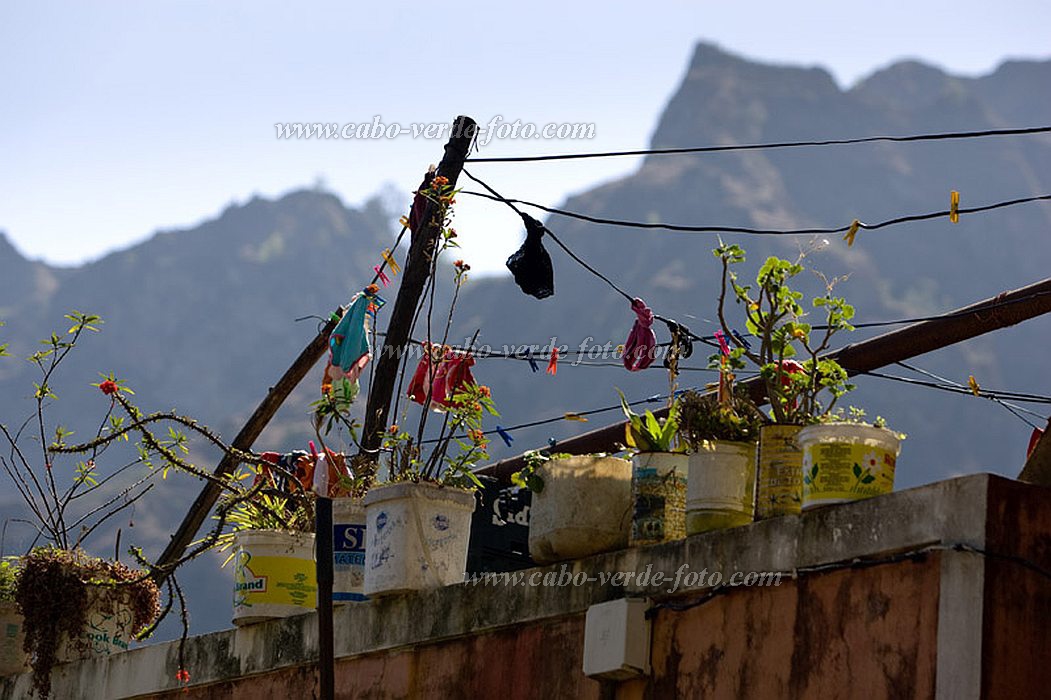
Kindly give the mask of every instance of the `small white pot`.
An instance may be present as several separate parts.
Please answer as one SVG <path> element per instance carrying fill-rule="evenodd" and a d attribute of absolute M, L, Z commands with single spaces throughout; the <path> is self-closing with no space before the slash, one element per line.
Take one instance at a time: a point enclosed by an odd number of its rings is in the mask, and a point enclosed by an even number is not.
<path fill-rule="evenodd" d="M 67 635 L 61 635 L 56 653 L 56 663 L 64 663 L 96 656 L 104 656 L 128 650 L 134 630 L 134 616 L 129 601 L 129 594 L 117 587 L 89 586 L 87 590 L 85 625 L 79 636 L 71 638 Z"/>
<path fill-rule="evenodd" d="M 474 492 L 448 487 L 442 487 L 426 482 L 403 482 L 373 487 L 363 499 L 366 511 L 366 563 L 363 592 L 369 597 L 439 587 L 462 582 L 465 574 L 471 519 L 476 503 Z"/>
<path fill-rule="evenodd" d="M 543 564 L 586 557 L 595 554 L 627 547 L 631 522 L 631 462 L 616 457 L 574 456 L 549 460 L 537 470 L 537 476 L 545 483 L 542 492 L 532 494 L 529 518 L 529 552 L 534 561 Z"/>
<path fill-rule="evenodd" d="M 364 506 L 360 498 L 337 498 L 332 501 L 333 527 L 333 570 L 334 578 L 332 596 L 334 602 L 354 602 L 367 600 L 364 592 L 366 515 Z"/>
<path fill-rule="evenodd" d="M 310 612 L 316 608 L 317 586 L 314 553 L 314 534 L 269 530 L 246 530 L 235 533 L 234 578 L 234 603 L 233 624 L 240 626 L 275 618 L 287 617 Z"/>
<path fill-rule="evenodd" d="M 720 441 L 705 441 L 696 452 L 690 454 L 687 484 L 686 524 L 687 534 L 695 534 L 711 530 L 744 525 L 753 522 L 755 507 L 755 483 L 756 443 Z"/>

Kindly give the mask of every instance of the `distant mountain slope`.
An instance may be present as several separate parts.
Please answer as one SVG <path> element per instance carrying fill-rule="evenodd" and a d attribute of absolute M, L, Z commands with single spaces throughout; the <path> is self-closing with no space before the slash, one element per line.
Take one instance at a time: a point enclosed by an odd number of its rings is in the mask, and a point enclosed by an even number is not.
<path fill-rule="evenodd" d="M 171 231 L 77 269 L 54 269 L 24 259 L 0 236 L 0 336 L 23 356 L 72 308 L 100 313 L 107 324 L 67 369 L 59 414 L 73 424 L 100 413 L 102 397 L 86 385 L 109 369 L 128 379 L 144 408 L 176 408 L 220 429 L 228 438 L 315 332 L 316 321 L 293 322 L 309 314 L 326 314 L 370 278 L 378 249 L 391 244 L 394 215 L 375 203 L 351 210 L 330 194 L 300 190 L 273 201 L 256 198 L 190 230 Z M 950 190 L 960 190 L 964 207 L 1051 191 L 1051 139 L 1026 137 L 934 143 L 891 144 L 647 158 L 635 173 L 568 199 L 564 208 L 610 218 L 767 227 L 836 226 L 946 208 Z M 1046 124 L 1051 116 L 1051 62 L 1010 62 L 982 79 L 958 78 L 916 62 L 897 63 L 844 92 L 823 69 L 756 64 L 701 43 L 650 139 L 656 147 L 914 133 Z M 811 261 L 830 275 L 851 275 L 840 289 L 857 305 L 859 322 L 935 313 L 1044 278 L 1051 270 L 1051 206 L 1028 205 L 949 223 L 947 219 L 859 234 L 852 249 L 836 236 Z M 887 417 L 893 426 L 910 434 L 900 462 L 899 485 L 906 486 L 981 468 L 1016 474 L 1030 429 L 990 402 L 862 378 L 852 402 Z M 549 244 L 556 271 L 556 296 L 541 301 L 522 295 L 507 276 L 472 280 L 464 289 L 454 337 L 465 338 L 480 328 L 480 342 L 496 345 L 549 342 L 551 336 L 573 347 L 622 343 L 633 319 L 625 301 Z M 658 233 L 598 226 L 554 216 L 548 223 L 578 254 L 659 311 L 706 335 L 712 331 L 717 275 L 711 235 Z M 555 378 L 515 361 L 479 360 L 474 374 L 493 388 L 504 426 L 616 403 L 614 386 L 637 398 L 667 392 L 667 378 L 660 370 L 631 374 L 617 367 L 570 367 L 568 357 Z M 916 360 L 919 364 L 961 381 L 973 373 L 984 386 L 1051 394 L 1045 362 L 1051 319 L 1045 318 Z M 135 537 L 157 548 L 185 510 L 198 486 L 186 479 L 170 482 L 136 517 Z M 258 446 L 301 448 L 309 435 L 307 404 L 318 392 L 314 375 L 292 397 Z M 226 621 L 228 593 L 209 560 L 193 570 L 197 630 L 214 629 Z M 613 412 L 594 416 L 589 424 L 562 422 L 517 432 L 512 449 L 494 440 L 494 456 L 501 457 L 618 419 Z M 0 363 L 0 420 L 11 423 L 27 405 L 17 400 L 30 392 L 31 368 L 10 358 Z M 793 255 L 799 238 L 739 237 L 749 253 L 749 273 L 769 254 Z M 703 384 L 711 375 L 690 371 L 679 384 Z M 708 349 L 699 346 L 689 365 L 702 367 Z M 458 207 L 496 206 L 463 196 Z M 508 254 L 520 244 L 514 231 L 506 231 Z M 530 192 L 503 192 L 527 200 Z M 863 339 L 860 331 L 842 343 Z"/>

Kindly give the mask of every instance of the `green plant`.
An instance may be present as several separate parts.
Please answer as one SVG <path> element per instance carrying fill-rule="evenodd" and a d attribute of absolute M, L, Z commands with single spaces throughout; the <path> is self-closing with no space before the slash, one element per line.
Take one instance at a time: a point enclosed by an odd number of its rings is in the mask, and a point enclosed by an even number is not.
<path fill-rule="evenodd" d="M 98 332 L 103 321 L 96 315 L 74 311 L 64 317 L 72 324 L 64 333 L 53 332 L 28 359 L 39 371 L 29 416 L 11 425 L 0 423 L 0 434 L 8 445 L 0 454 L 0 466 L 7 473 L 31 517 L 10 519 L 31 526 L 48 547 L 35 549 L 23 559 L 17 595 L 25 620 L 27 640 L 33 640 L 32 664 L 37 681 L 43 688 L 53 659 L 54 624 L 50 619 L 56 604 L 44 594 L 50 589 L 61 590 L 74 579 L 101 584 L 156 589 L 156 580 L 166 583 L 168 600 L 154 626 L 178 598 L 183 620 L 183 641 L 187 634 L 185 602 L 175 576 L 176 568 L 215 545 L 221 530 L 217 529 L 181 558 L 161 569 L 147 561 L 136 547 L 128 550 L 146 573 L 129 578 L 128 570 L 116 561 L 97 560 L 86 555 L 80 548 L 116 515 L 131 507 L 174 471 L 217 482 L 225 491 L 233 488 L 227 479 L 218 479 L 189 461 L 189 432 L 243 462 L 259 464 L 261 457 L 226 446 L 218 436 L 192 419 L 170 412 L 144 413 L 128 398 L 134 394 L 124 381 L 106 373 L 93 385 L 107 401 L 108 407 L 82 444 L 67 443 L 74 431 L 61 425 L 49 426 L 48 410 L 59 398 L 55 378 L 69 356 L 89 334 Z M 137 627 L 147 626 L 146 607 L 157 613 L 155 605 L 138 608 Z M 83 611 L 63 615 L 62 626 L 83 619 Z M 116 558 L 120 555 L 120 528 L 116 529 Z M 67 565 L 75 568 L 73 579 L 62 568 Z M 9 356 L 6 344 L 0 346 L 0 356 Z M 72 596 L 74 608 L 84 596 Z M 51 573 L 58 577 L 53 583 L 46 579 Z M 35 588 L 25 588 L 25 581 L 32 581 Z"/>
<path fill-rule="evenodd" d="M 80 549 L 68 550 L 49 546 L 34 549 L 22 558 L 15 594 L 16 605 L 25 619 L 25 649 L 32 661 L 34 687 L 39 695 L 46 698 L 50 692 L 50 670 L 56 662 L 56 654 L 63 637 L 77 641 L 85 626 L 90 593 L 93 588 L 102 598 L 99 605 L 112 607 L 117 599 L 123 599 L 131 612 L 133 636 L 149 631 L 160 610 L 158 588 L 147 571 L 135 571 L 120 563 L 89 556 Z"/>
<path fill-rule="evenodd" d="M 646 410 L 642 415 L 636 414 L 629 405 L 623 393 L 617 388 L 623 412 L 628 421 L 625 427 L 626 445 L 640 452 L 678 452 L 683 450 L 676 445 L 679 427 L 679 403 L 673 399 L 665 418 L 659 419 L 650 410 Z"/>
<path fill-rule="evenodd" d="M 803 253 L 795 262 L 769 256 L 757 273 L 754 286 L 740 284 L 733 267 L 745 261 L 745 251 L 738 245 L 722 244 L 712 251 L 722 264 L 721 290 L 718 302 L 718 316 L 722 332 L 733 344 L 728 360 L 733 369 L 743 369 L 747 358 L 758 370 L 766 390 L 775 422 L 803 424 L 815 422 L 830 411 L 841 397 L 854 388 L 848 381 L 848 374 L 835 360 L 821 356 L 829 349 L 831 340 L 839 332 L 853 330 L 854 308 L 832 292 L 839 278 L 830 280 L 821 275 L 826 292 L 812 300 L 812 307 L 823 314 L 823 323 L 817 328 L 806 321 L 807 314 L 800 303 L 804 294 L 793 289 L 790 282 L 803 271 Z M 736 303 L 744 307 L 746 330 L 759 340 L 759 348 L 752 348 L 732 330 L 726 318 L 726 299 L 731 292 Z M 797 356 L 804 358 L 801 363 L 790 359 Z M 722 361 L 714 355 L 711 365 Z"/>
<path fill-rule="evenodd" d="M 762 413 L 742 391 L 732 393 L 728 402 L 722 405 L 714 394 L 702 394 L 694 390 L 687 390 L 680 395 L 679 426 L 679 438 L 691 451 L 697 451 L 705 441 L 718 440 L 741 442 L 750 442 L 758 439 L 759 428 L 766 422 Z"/>
<path fill-rule="evenodd" d="M 470 265 L 459 259 L 453 263 L 453 285 L 452 296 L 438 342 L 431 344 L 431 339 L 438 336 L 433 327 L 436 291 L 435 275 L 439 261 L 446 250 L 459 247 L 452 226 L 453 206 L 457 193 L 443 176 L 436 176 L 418 191 L 419 197 L 431 203 L 432 221 L 439 229 L 436 247 L 429 255 L 431 273 L 417 309 L 415 322 L 425 326 L 426 337 L 425 352 L 435 351 L 437 360 L 429 363 L 429 371 L 422 381 L 428 395 L 423 397 L 415 429 L 402 427 L 409 422 L 407 411 L 398 413 L 402 397 L 399 392 L 392 413 L 396 418 L 386 429 L 382 438 L 382 449 L 388 456 L 388 481 L 426 481 L 459 488 L 474 489 L 482 485 L 473 471 L 474 465 L 489 458 L 487 438 L 482 423 L 486 416 L 499 416 L 489 388 L 473 382 L 464 382 L 444 404 L 440 426 L 435 437 L 425 439 L 427 425 L 433 416 L 430 393 L 435 384 L 438 363 L 450 349 L 447 343 L 461 289 L 467 281 Z M 398 387 L 403 386 L 408 364 L 402 363 Z M 466 348 L 457 351 L 468 355 L 477 337 L 477 332 Z"/>
<path fill-rule="evenodd" d="M 10 602 L 14 600 L 17 577 L 19 566 L 19 558 L 15 557 L 5 557 L 0 560 L 0 602 Z"/>
<path fill-rule="evenodd" d="M 511 475 L 511 480 L 514 485 L 522 488 L 526 488 L 535 493 L 542 493 L 545 486 L 543 479 L 535 472 L 550 460 L 568 458 L 574 456 L 568 453 L 551 453 L 546 449 L 526 452 L 523 456 L 524 467 Z"/>
<path fill-rule="evenodd" d="M 845 423 L 857 425 L 870 425 L 877 428 L 887 429 L 887 421 L 881 416 L 877 416 L 874 420 L 870 421 L 866 420 L 867 416 L 864 410 L 853 406 L 849 406 L 845 414 L 842 408 L 838 408 L 821 417 L 819 423 Z M 899 440 L 904 440 L 907 436 L 903 433 L 893 431 Z"/>

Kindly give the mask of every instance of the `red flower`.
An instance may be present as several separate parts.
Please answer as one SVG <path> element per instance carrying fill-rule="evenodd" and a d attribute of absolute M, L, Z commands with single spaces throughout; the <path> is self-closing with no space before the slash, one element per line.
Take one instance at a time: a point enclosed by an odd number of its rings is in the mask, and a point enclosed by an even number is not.
<path fill-rule="evenodd" d="M 188 683 L 190 680 L 190 676 L 189 672 L 185 669 L 180 668 L 175 675 L 176 680 L 181 683 Z"/>
<path fill-rule="evenodd" d="M 489 387 L 485 385 L 481 385 L 479 388 L 480 395 L 487 397 L 491 397 L 491 391 Z"/>
<path fill-rule="evenodd" d="M 106 395 L 112 395 L 119 392 L 120 388 L 115 381 L 107 379 L 99 384 L 99 389 Z"/>

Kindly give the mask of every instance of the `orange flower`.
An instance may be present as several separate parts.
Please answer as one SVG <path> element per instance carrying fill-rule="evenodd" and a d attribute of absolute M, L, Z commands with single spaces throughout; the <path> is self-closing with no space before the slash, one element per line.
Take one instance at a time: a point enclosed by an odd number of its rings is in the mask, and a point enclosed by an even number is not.
<path fill-rule="evenodd" d="M 491 390 L 488 386 L 482 385 L 479 387 L 479 391 L 483 397 L 491 397 Z"/>
<path fill-rule="evenodd" d="M 115 381 L 107 379 L 99 384 L 99 389 L 106 395 L 112 395 L 118 393 L 120 389 Z"/>
<path fill-rule="evenodd" d="M 442 176 L 435 176 L 432 181 L 432 189 L 438 189 L 447 186 L 449 181 L 446 177 Z"/>
<path fill-rule="evenodd" d="M 399 428 L 397 424 L 392 424 L 388 429 L 390 434 L 395 436 L 398 432 Z"/>

